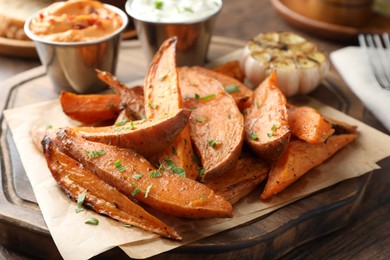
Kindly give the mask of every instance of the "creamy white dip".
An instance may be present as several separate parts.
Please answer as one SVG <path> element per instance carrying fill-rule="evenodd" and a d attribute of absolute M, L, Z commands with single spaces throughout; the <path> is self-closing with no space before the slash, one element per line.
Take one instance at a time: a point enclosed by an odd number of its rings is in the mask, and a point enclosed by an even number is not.
<path fill-rule="evenodd" d="M 140 20 L 149 22 L 172 23 L 192 23 L 204 20 L 218 12 L 222 6 L 222 0 L 133 0 L 128 2 L 127 11 L 133 18 Z"/>

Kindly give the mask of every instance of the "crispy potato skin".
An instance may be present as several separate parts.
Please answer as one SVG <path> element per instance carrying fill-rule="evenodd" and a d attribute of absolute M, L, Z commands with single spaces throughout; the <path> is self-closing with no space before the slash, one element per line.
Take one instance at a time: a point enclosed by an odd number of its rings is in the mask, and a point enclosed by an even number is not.
<path fill-rule="evenodd" d="M 60 151 L 48 137 L 45 137 L 42 142 L 44 154 L 49 168 L 54 178 L 67 195 L 76 201 L 80 194 L 85 194 L 85 198 L 84 203 L 90 206 L 96 212 L 110 217 L 123 223 L 133 225 L 147 231 L 153 232 L 165 237 L 177 240 L 181 240 L 180 235 L 161 221 L 143 209 L 143 208 L 132 201 L 113 187 L 106 183 L 78 162 Z"/>
<path fill-rule="evenodd" d="M 254 156 L 249 156 L 247 157 L 239 158 L 234 168 L 220 176 L 215 177 L 210 179 L 204 184 L 213 190 L 224 198 L 232 204 L 234 204 L 247 195 L 262 182 L 267 178 L 269 171 L 270 167 L 269 163 Z"/>
<path fill-rule="evenodd" d="M 291 131 L 292 134 L 300 139 L 305 141 L 309 143 L 316 144 L 325 142 L 327 138 L 331 136 L 335 131 L 332 127 L 332 125 L 324 120 L 324 118 L 319 112 L 319 111 L 313 108 L 305 106 L 297 107 L 292 105 L 288 105 L 288 120 Z"/>
<path fill-rule="evenodd" d="M 154 57 L 149 68 L 145 81 L 144 89 L 145 95 L 145 110 L 147 119 L 156 119 L 161 118 L 175 114 L 183 107 L 183 102 L 179 86 L 176 65 L 176 51 L 177 38 L 173 37 L 165 41 L 161 46 L 159 50 Z M 198 175 L 197 171 L 198 166 L 193 159 L 194 153 L 191 142 L 189 128 L 188 124 L 178 135 L 173 143 L 155 157 L 153 160 L 156 161 L 166 169 L 171 169 L 170 172 L 177 169 L 184 170 L 187 178 L 196 179 Z M 173 169 L 167 161 L 171 162 L 176 166 Z"/>
<path fill-rule="evenodd" d="M 100 143 L 87 141 L 75 135 L 70 127 L 58 132 L 58 138 L 62 142 L 64 151 L 81 162 L 87 168 L 92 171 L 104 181 L 109 184 L 115 187 L 121 192 L 127 196 L 132 197 L 153 208 L 162 212 L 179 217 L 194 218 L 225 217 L 232 217 L 232 208 L 231 204 L 204 185 L 194 180 L 173 174 L 169 174 L 155 168 L 145 158 L 131 150 L 117 147 Z M 101 151 L 105 151 L 103 155 L 93 158 L 85 151 Z M 158 170 L 162 176 L 154 176 Z M 139 176 L 137 179 L 135 175 Z"/>
<path fill-rule="evenodd" d="M 244 132 L 243 125 L 243 117 L 231 96 L 225 92 L 220 82 L 191 68 L 185 67 L 179 69 L 179 80 L 185 106 L 193 111 L 189 122 L 191 139 L 196 151 L 197 151 L 204 169 L 203 180 L 215 175 L 222 174 L 234 166 L 241 152 Z"/>
<path fill-rule="evenodd" d="M 108 85 L 119 95 L 121 103 L 120 104 L 120 108 L 126 110 L 126 116 L 131 119 L 138 120 L 142 119 L 145 115 L 144 100 L 143 86 L 135 86 L 130 88 L 121 83 L 118 79 L 109 72 L 97 70 L 97 77 Z"/>
<path fill-rule="evenodd" d="M 221 82 L 224 88 L 228 87 L 229 86 L 237 86 L 237 92 L 233 92 L 229 93 L 234 99 L 238 108 L 242 111 L 243 111 L 251 105 L 253 100 L 253 91 L 238 80 L 234 78 L 230 77 L 226 75 L 203 67 L 196 66 L 192 68 L 199 72 L 209 76 L 216 79 Z"/>
<path fill-rule="evenodd" d="M 287 102 L 285 97 L 277 86 L 276 74 L 274 72 L 254 90 L 254 99 L 252 104 L 244 113 L 245 136 L 245 140 L 251 149 L 260 157 L 270 160 L 276 160 L 285 150 L 290 138 L 290 131 L 286 106 Z"/>
<path fill-rule="evenodd" d="M 238 60 L 233 60 L 220 65 L 212 69 L 212 70 L 230 77 L 235 79 L 241 82 L 244 82 L 245 77 L 245 73 L 244 72 L 241 68 L 240 64 Z"/>
<path fill-rule="evenodd" d="M 315 144 L 310 144 L 299 139 L 290 141 L 289 145 L 284 153 L 272 167 L 265 187 L 261 195 L 261 199 L 266 200 L 285 189 L 289 185 L 294 182 L 311 169 L 321 164 L 346 145 L 358 138 L 356 134 L 344 134 L 342 135 L 336 135 L 329 137 L 325 143 Z"/>
<path fill-rule="evenodd" d="M 191 113 L 192 112 L 186 109 L 181 109 L 177 114 L 167 118 L 152 120 L 144 120 L 129 122 L 123 125 L 118 125 L 103 127 L 74 127 L 74 129 L 78 135 L 88 140 L 117 146 L 119 147 L 132 149 L 148 158 L 164 150 L 168 146 L 172 144 L 179 133 L 183 130 L 186 125 Z"/>
<path fill-rule="evenodd" d="M 121 101 L 119 96 L 115 94 L 109 94 L 105 95 L 99 94 L 85 94 L 85 95 L 62 91 L 60 94 L 60 103 L 65 114 L 72 119 L 88 125 L 101 123 L 105 121 L 114 120 L 118 115 L 120 111 L 119 106 Z"/>

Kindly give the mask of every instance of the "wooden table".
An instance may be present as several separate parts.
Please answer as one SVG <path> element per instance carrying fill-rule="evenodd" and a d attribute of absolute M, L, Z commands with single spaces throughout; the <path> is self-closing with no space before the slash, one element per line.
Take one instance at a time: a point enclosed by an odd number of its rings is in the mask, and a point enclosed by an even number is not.
<path fill-rule="evenodd" d="M 383 168 L 374 172 L 362 202 L 348 225 L 340 230 L 305 244 L 293 250 L 283 257 L 283 259 L 305 259 L 309 258 L 320 259 L 390 259 L 390 191 L 388 187 L 390 183 L 390 159 L 379 163 Z M 300 31 L 286 23 L 273 8 L 269 1 L 261 0 L 224 0 L 224 5 L 217 22 L 215 30 L 216 35 L 246 40 L 261 32 L 290 30 L 298 32 L 309 39 L 316 42 L 320 47 L 329 52 L 348 45 L 344 43 L 338 43 L 317 38 Z M 40 65 L 39 61 L 4 57 L 0 57 L 0 82 L 21 72 Z M 9 250 L 0 245 L 0 259 L 29 259 L 18 252 Z M 364 110 L 364 121 L 382 131 L 387 132 L 369 112 Z M 330 75 L 332 81 L 341 87 L 346 88 L 338 74 L 332 69 Z"/>

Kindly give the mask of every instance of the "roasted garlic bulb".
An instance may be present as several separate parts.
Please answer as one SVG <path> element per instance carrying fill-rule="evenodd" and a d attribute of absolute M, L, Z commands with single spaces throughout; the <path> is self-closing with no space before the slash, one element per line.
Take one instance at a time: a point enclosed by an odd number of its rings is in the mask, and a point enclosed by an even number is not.
<path fill-rule="evenodd" d="M 291 32 L 271 32 L 260 34 L 250 40 L 244 48 L 240 60 L 241 66 L 244 71 L 247 78 L 255 89 L 273 70 L 276 70 L 277 78 L 279 87 L 286 96 L 291 96 L 297 94 L 305 94 L 310 92 L 316 88 L 325 77 L 329 69 L 329 62 L 326 54 L 318 49 L 315 44 L 296 34 Z"/>

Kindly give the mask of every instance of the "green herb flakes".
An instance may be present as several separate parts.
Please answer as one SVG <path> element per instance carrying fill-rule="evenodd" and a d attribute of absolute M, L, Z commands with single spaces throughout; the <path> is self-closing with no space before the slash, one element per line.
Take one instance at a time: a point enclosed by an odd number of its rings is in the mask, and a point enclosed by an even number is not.
<path fill-rule="evenodd" d="M 138 180 L 142 178 L 143 176 L 143 174 L 133 174 L 132 177 L 134 180 Z"/>
<path fill-rule="evenodd" d="M 164 2 L 162 1 L 155 1 L 154 4 L 155 8 L 159 10 L 161 10 L 163 8 L 164 4 Z"/>
<path fill-rule="evenodd" d="M 186 172 L 184 168 L 178 167 L 177 167 L 171 158 L 168 158 L 164 159 L 165 161 L 168 165 L 169 166 L 165 169 L 167 170 L 173 170 L 171 171 L 175 174 L 177 174 L 181 176 L 186 177 Z"/>
<path fill-rule="evenodd" d="M 85 150 L 85 153 L 89 155 L 90 159 L 93 159 L 103 155 L 106 154 L 105 150 L 95 151 L 91 151 Z"/>
<path fill-rule="evenodd" d="M 157 171 L 158 170 L 154 170 L 150 172 L 150 177 L 153 178 L 157 178 L 162 176 L 161 172 Z"/>
<path fill-rule="evenodd" d="M 93 217 L 90 218 L 85 221 L 85 224 L 96 225 L 100 224 L 99 223 L 99 220 Z"/>
<path fill-rule="evenodd" d="M 251 132 L 249 136 L 250 138 L 250 139 L 254 140 L 258 140 L 259 139 L 257 134 L 253 132 Z"/>
<path fill-rule="evenodd" d="M 275 125 L 272 125 L 271 130 L 271 131 L 267 133 L 267 135 L 269 138 L 273 136 L 275 131 L 275 127 L 276 129 Z"/>
<path fill-rule="evenodd" d="M 226 92 L 229 93 L 233 93 L 240 92 L 240 91 L 237 84 L 233 84 L 235 85 L 228 85 L 224 87 Z"/>
<path fill-rule="evenodd" d="M 120 160 L 117 160 L 114 164 L 115 168 L 121 172 L 125 171 L 126 169 L 122 164 Z"/>
<path fill-rule="evenodd" d="M 211 94 L 200 98 L 201 101 L 206 101 L 214 98 L 217 96 L 215 94 Z"/>
<path fill-rule="evenodd" d="M 131 194 L 134 198 L 140 191 L 141 193 L 141 189 L 138 187 L 134 189 L 131 193 Z"/>
<path fill-rule="evenodd" d="M 126 118 L 124 119 L 122 119 L 122 120 L 115 123 L 115 126 L 122 126 L 126 124 L 127 120 Z"/>
<path fill-rule="evenodd" d="M 77 213 L 78 213 L 84 210 L 83 206 L 82 206 L 84 202 L 86 195 L 85 193 L 81 193 L 83 194 L 79 194 L 77 200 L 77 207 L 75 211 Z"/>
<path fill-rule="evenodd" d="M 209 145 L 214 148 L 217 146 L 217 142 L 215 140 L 211 140 L 207 142 L 209 143 Z"/>
<path fill-rule="evenodd" d="M 130 224 L 124 224 L 123 226 L 126 228 L 131 228 L 134 227 Z"/>

